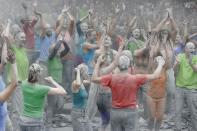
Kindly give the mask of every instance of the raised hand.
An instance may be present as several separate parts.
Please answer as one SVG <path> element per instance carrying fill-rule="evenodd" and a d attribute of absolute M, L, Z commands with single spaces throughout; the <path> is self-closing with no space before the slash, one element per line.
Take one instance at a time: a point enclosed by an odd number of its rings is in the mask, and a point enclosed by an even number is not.
<path fill-rule="evenodd" d="M 50 76 L 43 79 L 47 81 L 47 82 L 52 83 L 53 82 L 53 78 Z"/>
<path fill-rule="evenodd" d="M 70 10 L 70 6 L 64 5 L 64 8 L 62 9 L 62 13 L 66 13 Z"/>
<path fill-rule="evenodd" d="M 165 61 L 163 57 L 162 56 L 158 56 L 155 58 L 157 63 L 163 66 L 165 63 Z"/>
<path fill-rule="evenodd" d="M 27 11 L 27 6 L 23 1 L 21 4 L 25 11 L 26 9 Z"/>
<path fill-rule="evenodd" d="M 101 54 L 97 60 L 98 63 L 100 64 L 104 62 L 105 60 L 104 54 L 102 54 L 102 56 Z"/>
<path fill-rule="evenodd" d="M 15 63 L 16 57 L 15 59 L 15 54 L 10 50 L 8 50 L 7 55 L 7 62 L 8 60 L 11 64 Z"/>

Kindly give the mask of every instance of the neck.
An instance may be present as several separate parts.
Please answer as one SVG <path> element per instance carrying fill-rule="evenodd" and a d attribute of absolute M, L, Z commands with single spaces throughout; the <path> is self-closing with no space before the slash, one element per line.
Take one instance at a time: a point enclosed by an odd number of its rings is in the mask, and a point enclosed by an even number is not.
<path fill-rule="evenodd" d="M 128 74 L 128 69 L 124 70 L 120 70 L 120 74 Z"/>

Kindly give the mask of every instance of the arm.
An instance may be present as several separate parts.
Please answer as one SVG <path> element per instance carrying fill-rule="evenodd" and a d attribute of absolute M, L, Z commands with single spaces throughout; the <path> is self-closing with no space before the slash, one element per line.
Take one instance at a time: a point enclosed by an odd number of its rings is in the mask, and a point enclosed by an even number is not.
<path fill-rule="evenodd" d="M 98 60 L 95 66 L 93 74 L 92 79 L 91 81 L 95 83 L 99 84 L 101 80 L 101 76 L 100 78 L 99 75 L 100 66 L 102 62 L 100 61 L 104 61 L 103 56 L 102 54 L 98 59 Z"/>
<path fill-rule="evenodd" d="M 89 17 L 89 13 L 88 15 L 80 19 L 76 24 L 77 32 L 79 36 L 79 37 L 83 35 L 84 35 L 84 33 L 81 28 L 80 24 Z"/>
<path fill-rule="evenodd" d="M 197 72 L 197 63 L 192 63 L 193 54 L 190 54 L 189 59 L 189 63 L 192 68 L 194 72 Z"/>
<path fill-rule="evenodd" d="M 149 81 L 159 78 L 161 72 L 163 68 L 163 66 L 165 63 L 164 59 L 160 56 L 155 59 L 157 59 L 158 65 L 156 69 L 153 74 L 148 74 L 147 77 L 148 82 Z"/>
<path fill-rule="evenodd" d="M 16 82 L 11 82 L 13 83 L 9 84 L 7 88 L 1 92 L 0 93 L 0 103 L 3 103 L 4 102 L 11 96 L 17 85 Z"/>
<path fill-rule="evenodd" d="M 74 91 L 75 93 L 77 91 L 78 92 L 81 85 L 81 79 L 80 74 L 80 70 L 76 68 L 77 74 L 76 79 L 72 84 L 72 88 Z"/>
<path fill-rule="evenodd" d="M 103 69 L 102 70 L 103 73 L 101 74 L 103 75 L 111 73 L 117 66 L 118 60 L 123 50 L 123 47 L 125 46 L 121 45 L 118 50 L 118 53 L 117 53 L 115 58 L 113 62 L 107 67 Z"/>
<path fill-rule="evenodd" d="M 64 21 L 65 14 L 64 13 L 64 9 L 58 17 L 56 24 L 56 29 L 55 30 L 56 36 L 60 36 L 59 35 L 62 29 Z"/>
<path fill-rule="evenodd" d="M 68 29 L 70 36 L 73 36 L 74 30 L 74 17 L 69 13 L 71 12 L 67 12 L 67 14 L 70 20 L 69 28 Z"/>
<path fill-rule="evenodd" d="M 169 12 L 167 12 L 167 14 L 165 18 L 158 24 L 154 30 L 155 31 L 157 32 L 161 30 L 165 23 L 168 21 L 169 17 Z"/>
<path fill-rule="evenodd" d="M 50 95 L 66 95 L 67 93 L 61 85 L 60 85 L 55 81 L 54 81 L 52 77 L 49 77 L 44 79 L 46 80 L 53 85 L 54 85 L 54 88 L 50 88 L 49 92 L 47 93 Z"/>
<path fill-rule="evenodd" d="M 81 28 L 80 23 L 81 25 L 81 21 L 78 21 L 76 24 L 77 34 L 78 32 L 79 37 L 84 35 L 84 33 Z"/>
<path fill-rule="evenodd" d="M 173 68 L 176 75 L 180 66 L 180 61 L 178 57 L 178 55 L 175 59 L 175 63 L 173 67 Z"/>
<path fill-rule="evenodd" d="M 13 74 L 11 83 L 9 84 L 7 88 L 0 93 L 0 102 L 4 102 L 11 96 L 17 85 L 17 67 L 15 62 L 15 58 L 14 54 L 10 54 L 8 57 L 8 59 L 11 63 L 12 64 L 12 68 Z"/>
<path fill-rule="evenodd" d="M 136 16 L 134 17 L 130 20 L 128 24 L 128 28 L 127 33 L 131 32 L 131 30 L 132 30 L 134 25 L 137 21 L 136 20 Z"/>
<path fill-rule="evenodd" d="M 175 22 L 174 18 L 170 18 L 171 27 L 172 31 L 170 32 L 171 38 L 173 41 L 174 42 L 175 42 L 177 34 L 177 26 Z"/>
<path fill-rule="evenodd" d="M 189 36 L 188 33 L 188 23 L 186 22 L 183 23 L 184 29 L 184 33 L 183 40 L 185 41 L 183 41 L 185 44 Z"/>
<path fill-rule="evenodd" d="M 195 73 L 196 71 L 197 73 L 197 63 L 196 65 L 192 64 L 190 64 L 190 65 Z"/>
<path fill-rule="evenodd" d="M 86 42 L 83 46 L 83 48 L 88 49 L 96 49 L 100 47 L 96 44 L 91 44 Z"/>
<path fill-rule="evenodd" d="M 8 21 L 7 25 L 4 30 L 2 34 L 2 36 L 4 39 L 7 45 L 7 47 L 11 47 L 11 43 L 15 42 L 14 41 L 13 37 L 10 33 L 11 20 L 9 18 Z"/>

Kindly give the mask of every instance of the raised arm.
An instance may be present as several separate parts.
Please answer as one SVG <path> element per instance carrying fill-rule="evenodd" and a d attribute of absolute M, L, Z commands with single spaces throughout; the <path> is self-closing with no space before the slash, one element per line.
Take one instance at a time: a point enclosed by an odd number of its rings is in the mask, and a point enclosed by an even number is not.
<path fill-rule="evenodd" d="M 12 72 L 13 70 L 12 80 L 10 84 L 9 84 L 7 88 L 0 93 L 0 103 L 3 103 L 4 102 L 11 96 L 17 85 L 17 67 L 15 61 L 15 55 L 13 53 L 9 53 L 8 57 L 8 61 L 12 64 Z"/>
<path fill-rule="evenodd" d="M 95 66 L 93 74 L 92 79 L 91 81 L 95 83 L 100 83 L 101 79 L 101 77 L 99 77 L 99 72 L 101 64 L 104 62 L 104 58 L 102 54 L 101 57 L 100 55 Z"/>
<path fill-rule="evenodd" d="M 75 68 L 77 73 L 76 77 L 76 81 L 75 79 L 72 84 L 72 88 L 73 92 L 78 92 L 81 85 L 81 81 L 80 70 L 77 68 Z"/>
<path fill-rule="evenodd" d="M 174 42 L 175 42 L 177 34 L 177 26 L 175 21 L 173 17 L 172 18 L 172 14 L 170 18 L 171 29 L 172 29 L 170 33 L 171 37 L 171 38 L 173 41 Z"/>
<path fill-rule="evenodd" d="M 75 21 L 74 17 L 69 13 L 71 12 L 67 12 L 67 16 L 69 17 L 70 21 L 69 28 L 68 29 L 70 36 L 73 36 L 74 32 L 74 27 Z"/>
<path fill-rule="evenodd" d="M 76 24 L 77 32 L 79 36 L 79 37 L 84 35 L 84 33 L 81 28 L 81 26 L 80 26 L 82 22 L 86 20 L 89 16 L 91 14 L 89 14 L 85 16 L 79 20 Z"/>
<path fill-rule="evenodd" d="M 121 55 L 121 54 L 123 50 L 124 47 L 121 43 L 121 46 L 119 46 L 118 52 L 115 57 L 114 61 L 108 66 L 102 69 L 102 75 L 108 74 L 112 72 L 113 72 L 113 71 L 117 66 L 118 60 Z"/>
<path fill-rule="evenodd" d="M 52 89 L 51 87 L 48 93 L 50 95 L 66 95 L 67 93 L 64 88 L 60 85 L 54 80 L 53 79 L 52 77 L 49 77 L 45 78 L 45 80 L 52 84 L 54 86 Z"/>
<path fill-rule="evenodd" d="M 64 22 L 64 18 L 66 13 L 68 12 L 69 8 L 68 9 L 65 5 L 63 9 L 62 9 L 61 13 L 58 17 L 56 24 L 56 28 L 55 31 L 57 36 L 59 36 L 60 33 L 62 29 Z"/>
<path fill-rule="evenodd" d="M 156 60 L 158 64 L 158 65 L 156 69 L 153 74 L 148 74 L 147 76 L 147 80 L 150 81 L 156 79 L 160 77 L 160 74 L 162 70 L 165 63 L 164 59 L 162 58 L 164 57 L 159 56 L 155 58 L 157 59 Z"/>
<path fill-rule="evenodd" d="M 169 18 L 169 13 L 168 11 L 164 19 L 158 24 L 154 30 L 155 32 L 159 32 L 168 20 Z"/>

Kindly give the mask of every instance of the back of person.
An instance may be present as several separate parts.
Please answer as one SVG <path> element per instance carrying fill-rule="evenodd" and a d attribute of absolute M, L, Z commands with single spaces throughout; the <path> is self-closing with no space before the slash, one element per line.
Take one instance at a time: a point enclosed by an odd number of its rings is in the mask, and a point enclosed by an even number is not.
<path fill-rule="evenodd" d="M 115 108 L 128 108 L 135 109 L 136 107 L 136 97 L 137 91 L 141 84 L 142 85 L 146 80 L 146 76 L 144 75 L 136 75 L 136 76 L 128 74 L 113 74 L 112 77 L 111 82 L 108 83 L 108 84 L 112 91 L 112 107 Z M 105 81 L 103 78 L 103 82 Z"/>
<path fill-rule="evenodd" d="M 85 87 L 81 88 L 80 87 L 79 92 L 75 93 L 73 93 L 73 108 L 76 108 L 85 109 L 88 95 L 85 88 L 83 88 Z"/>
<path fill-rule="evenodd" d="M 167 80 L 166 69 L 163 69 L 160 75 L 160 78 L 153 80 L 150 85 L 150 90 L 149 88 L 148 94 L 153 98 L 157 99 L 165 97 L 166 93 L 166 82 Z"/>
<path fill-rule="evenodd" d="M 47 95 L 50 88 L 50 87 L 37 84 L 31 84 L 26 81 L 23 81 L 21 85 L 22 92 L 23 96 L 23 109 L 22 116 L 24 116 L 32 118 L 42 118 L 44 106 L 44 102 L 45 98 Z"/>

